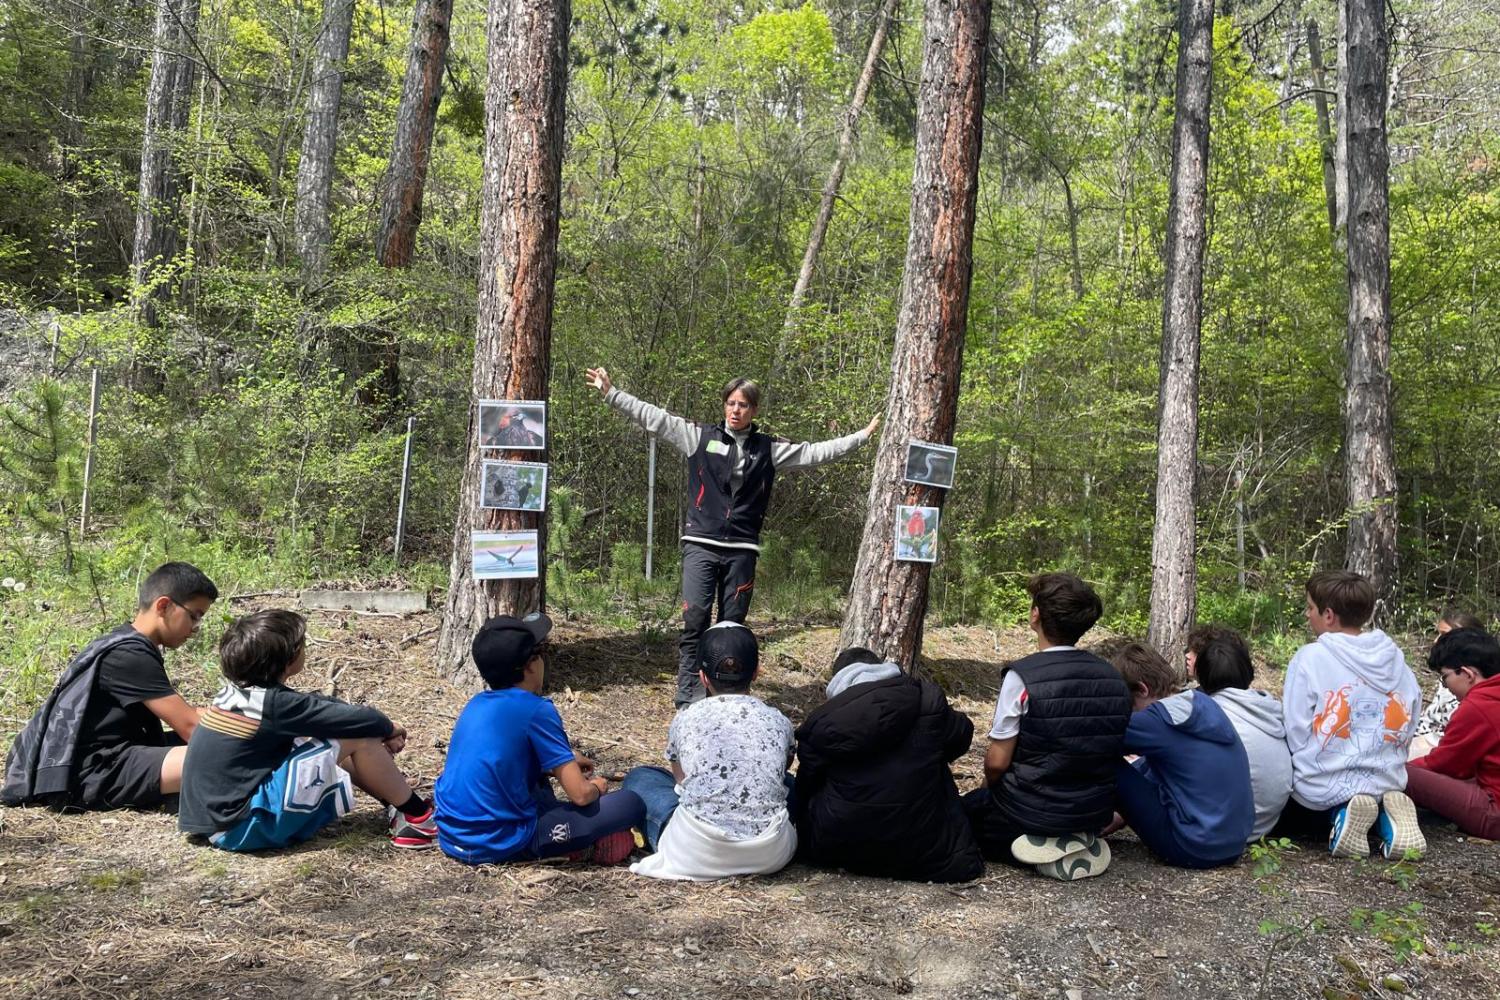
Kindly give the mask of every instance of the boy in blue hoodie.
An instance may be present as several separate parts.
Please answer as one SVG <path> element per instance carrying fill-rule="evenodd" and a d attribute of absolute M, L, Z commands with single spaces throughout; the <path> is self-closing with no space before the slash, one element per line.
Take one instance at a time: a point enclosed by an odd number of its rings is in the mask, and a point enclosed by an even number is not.
<path fill-rule="evenodd" d="M 1170 865 L 1188 868 L 1210 868 L 1233 863 L 1241 856 L 1256 818 L 1247 752 L 1222 708 L 1203 691 L 1183 691 L 1180 676 L 1153 648 L 1135 642 L 1122 647 L 1111 660 L 1132 692 L 1135 708 L 1125 735 L 1125 751 L 1140 755 L 1133 764 L 1121 763 L 1117 771 L 1118 811 L 1149 849 Z"/>

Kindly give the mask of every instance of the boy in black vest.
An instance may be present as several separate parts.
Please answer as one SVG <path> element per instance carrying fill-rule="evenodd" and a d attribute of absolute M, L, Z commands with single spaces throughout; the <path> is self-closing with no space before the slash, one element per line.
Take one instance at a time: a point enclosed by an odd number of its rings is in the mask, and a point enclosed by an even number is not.
<path fill-rule="evenodd" d="M 683 630 L 679 646 L 679 669 L 675 703 L 679 708 L 705 698 L 696 663 L 697 642 L 711 622 L 716 600 L 719 621 L 745 622 L 753 590 L 755 566 L 760 549 L 760 534 L 777 471 L 811 467 L 840 458 L 866 441 L 880 422 L 878 415 L 861 431 L 827 441 L 796 443 L 762 433 L 755 424 L 761 388 L 748 378 L 732 378 L 723 389 L 723 422 L 712 425 L 694 423 L 615 388 L 603 367 L 587 370 L 587 381 L 602 393 L 608 404 L 688 459 L 687 516 L 683 532 L 682 589 Z"/>
<path fill-rule="evenodd" d="M 1115 770 L 1123 755 L 1124 737 L 1132 709 L 1131 691 L 1111 664 L 1074 645 L 1102 614 L 1102 603 L 1089 585 L 1073 574 L 1050 573 L 1033 576 L 1026 585 L 1032 598 L 1030 625 L 1037 638 L 1039 651 L 1012 664 L 1003 672 L 1000 693 L 985 759 L 985 786 L 965 796 L 964 805 L 982 851 L 988 859 L 1033 868 L 1040 874 L 1066 881 L 1100 874 L 1110 863 L 1108 844 L 1094 835 L 1112 820 Z"/>

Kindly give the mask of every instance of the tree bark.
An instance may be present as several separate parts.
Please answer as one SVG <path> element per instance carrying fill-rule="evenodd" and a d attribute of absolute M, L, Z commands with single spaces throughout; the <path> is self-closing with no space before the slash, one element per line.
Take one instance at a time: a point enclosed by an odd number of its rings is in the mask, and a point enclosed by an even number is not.
<path fill-rule="evenodd" d="M 1336 62 L 1336 104 L 1338 117 L 1335 123 L 1335 242 L 1337 250 L 1342 251 L 1347 236 L 1348 172 L 1347 86 L 1349 73 L 1349 63 L 1346 0 L 1340 0 L 1338 7 Z"/>
<path fill-rule="evenodd" d="M 798 323 L 800 312 L 827 232 L 842 179 L 854 152 L 858 122 L 869 94 L 894 15 L 901 0 L 885 0 L 877 15 L 867 55 L 847 109 L 835 159 L 824 185 L 818 209 L 784 319 L 783 327 L 766 386 L 767 394 L 776 388 L 784 372 Z"/>
<path fill-rule="evenodd" d="M 1385 607 L 1393 594 L 1397 569 L 1397 515 L 1389 365 L 1391 337 L 1388 179 L 1386 111 L 1389 48 L 1382 0 L 1347 0 L 1348 57 L 1343 115 L 1348 135 L 1348 319 L 1346 335 L 1347 365 L 1345 404 L 1345 466 L 1350 514 L 1345 567 L 1369 577 Z"/>
<path fill-rule="evenodd" d="M 1313 95 L 1321 154 L 1323 183 L 1331 238 L 1337 243 L 1340 222 L 1339 217 L 1337 179 L 1326 87 L 1326 78 L 1323 60 L 1319 26 L 1315 18 L 1309 18 L 1306 25 L 1314 91 Z"/>
<path fill-rule="evenodd" d="M 158 0 L 154 32 L 151 74 L 147 90 L 132 260 L 133 295 L 140 322 L 149 327 L 158 326 L 157 303 L 166 293 L 157 273 L 177 255 L 182 188 L 180 167 L 174 155 L 189 121 L 195 65 L 189 51 L 199 12 L 200 0 Z"/>
<path fill-rule="evenodd" d="M 376 241 L 377 261 L 385 267 L 400 268 L 410 266 L 416 235 L 421 222 L 423 196 L 434 129 L 442 94 L 445 60 L 449 45 L 453 0 L 419 0 L 415 6 L 404 81 L 398 111 L 390 161 L 382 185 L 381 212 Z"/>
<path fill-rule="evenodd" d="M 864 645 L 914 671 L 920 654 L 931 564 L 894 560 L 894 536 L 898 503 L 942 507 L 946 490 L 902 481 L 908 440 L 951 443 L 955 427 L 972 268 L 972 247 L 984 107 L 984 81 L 990 13 L 990 0 L 927 0 L 924 18 L 924 49 L 918 111 L 908 242 L 892 366 L 892 381 L 868 499 L 868 508 L 840 644 Z"/>
<path fill-rule="evenodd" d="M 329 212 L 344 70 L 352 31 L 354 0 L 325 0 L 318 39 L 297 178 L 295 229 L 297 250 L 301 260 L 304 283 L 310 287 L 317 285 L 325 274 L 331 233 Z"/>
<path fill-rule="evenodd" d="M 490 0 L 488 20 L 488 79 L 486 99 L 486 151 L 483 175 L 479 298 L 472 391 L 473 398 L 546 400 L 550 370 L 550 340 L 559 226 L 570 8 L 569 0 Z M 463 474 L 454 532 L 449 591 L 438 646 L 439 665 L 447 676 L 475 683 L 467 652 L 472 635 L 483 621 L 497 614 L 524 615 L 545 606 L 546 514 L 479 509 L 481 466 L 477 444 L 477 407 L 472 407 L 469 432 L 469 458 Z M 540 544 L 538 577 L 533 580 L 476 581 L 471 578 L 471 530 L 516 530 L 537 528 Z M 499 453 L 502 457 L 545 461 L 545 452 Z"/>
<path fill-rule="evenodd" d="M 1179 15 L 1172 172 L 1169 183 L 1169 208 L 1165 255 L 1165 287 L 1159 383 L 1157 482 L 1152 551 L 1152 588 L 1147 640 L 1175 663 L 1195 618 L 1196 492 L 1199 364 L 1206 223 L 1209 122 L 1212 76 L 1213 0 L 1180 0 Z"/>

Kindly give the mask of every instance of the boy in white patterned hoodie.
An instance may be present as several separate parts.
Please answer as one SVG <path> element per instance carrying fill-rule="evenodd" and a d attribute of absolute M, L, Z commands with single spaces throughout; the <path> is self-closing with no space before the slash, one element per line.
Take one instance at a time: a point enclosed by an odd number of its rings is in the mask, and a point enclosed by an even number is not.
<path fill-rule="evenodd" d="M 1355 857 L 1369 854 L 1368 836 L 1373 826 L 1386 857 L 1399 858 L 1426 850 L 1412 801 L 1405 795 L 1407 750 L 1421 709 L 1420 688 L 1401 651 L 1381 629 L 1360 630 L 1373 614 L 1376 594 L 1368 580 L 1350 571 L 1328 571 L 1313 575 L 1306 585 L 1306 616 L 1315 641 L 1302 647 L 1288 665 L 1283 692 L 1287 738 L 1293 765 L 1292 797 L 1275 832 L 1327 834 L 1332 855 Z"/>

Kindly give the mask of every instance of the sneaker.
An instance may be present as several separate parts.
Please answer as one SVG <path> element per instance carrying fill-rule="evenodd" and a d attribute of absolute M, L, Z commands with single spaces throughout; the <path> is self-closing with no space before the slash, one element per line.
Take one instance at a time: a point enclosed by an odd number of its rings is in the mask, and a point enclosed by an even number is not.
<path fill-rule="evenodd" d="M 1364 857 L 1369 855 L 1368 834 L 1379 813 L 1379 806 L 1373 796 L 1361 794 L 1353 797 L 1335 814 L 1329 840 L 1329 853 L 1336 857 Z"/>
<path fill-rule="evenodd" d="M 627 829 L 609 834 L 595 842 L 593 846 L 593 863 L 601 865 L 617 865 L 629 858 L 636 846 L 634 833 Z"/>
<path fill-rule="evenodd" d="M 391 805 L 387 809 L 390 837 L 392 846 L 403 849 L 417 850 L 435 847 L 437 832 L 435 820 L 435 810 L 430 804 L 427 810 L 422 816 L 407 816 Z"/>
<path fill-rule="evenodd" d="M 1383 795 L 1376 830 L 1384 857 L 1398 861 L 1404 859 L 1410 851 L 1419 855 L 1425 853 L 1426 842 L 1418 823 L 1415 804 L 1404 792 L 1388 792 Z"/>
<path fill-rule="evenodd" d="M 1033 865 L 1034 869 L 1041 875 L 1062 881 L 1072 881 L 1099 875 L 1107 869 L 1111 860 L 1111 854 L 1107 841 L 1099 838 L 1091 838 L 1091 843 L 1052 862 Z"/>
<path fill-rule="evenodd" d="M 1043 864 L 1057 861 L 1068 855 L 1089 847 L 1096 838 L 1088 834 L 1078 833 L 1058 836 L 1022 835 L 1014 839 L 1011 844 L 1011 853 L 1019 861 L 1031 864 Z"/>

